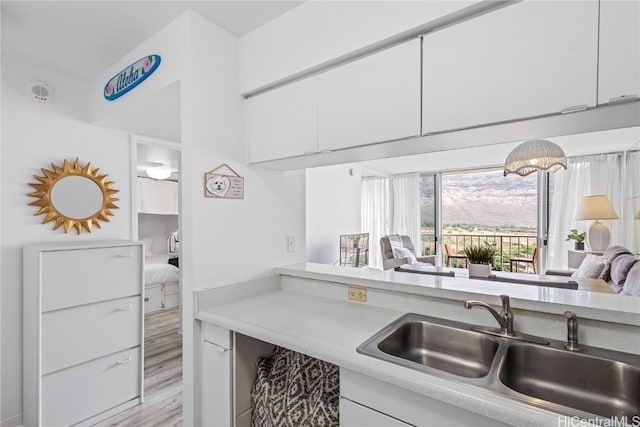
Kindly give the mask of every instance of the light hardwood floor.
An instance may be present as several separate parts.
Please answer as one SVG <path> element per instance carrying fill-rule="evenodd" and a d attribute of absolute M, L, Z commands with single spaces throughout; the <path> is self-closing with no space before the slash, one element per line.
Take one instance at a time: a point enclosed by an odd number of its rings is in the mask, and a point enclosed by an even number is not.
<path fill-rule="evenodd" d="M 145 390 L 144 401 L 141 405 L 131 408 L 95 425 L 101 427 L 144 427 L 167 426 L 182 426 L 182 337 L 179 333 L 179 313 L 177 308 L 145 314 L 145 346 L 144 350 L 145 368 Z"/>

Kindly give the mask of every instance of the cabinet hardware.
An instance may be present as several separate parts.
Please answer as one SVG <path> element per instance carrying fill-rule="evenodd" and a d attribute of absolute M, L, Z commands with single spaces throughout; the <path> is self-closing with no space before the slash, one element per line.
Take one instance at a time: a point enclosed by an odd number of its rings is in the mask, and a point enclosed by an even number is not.
<path fill-rule="evenodd" d="M 561 113 L 564 114 L 577 112 L 582 111 L 586 111 L 588 107 L 586 106 L 588 105 L 581 104 L 583 105 L 578 105 L 567 107 L 562 109 Z"/>
<path fill-rule="evenodd" d="M 132 252 L 128 252 L 124 253 L 119 253 L 115 255 L 118 257 L 130 257 L 134 256 L 134 253 Z"/>
<path fill-rule="evenodd" d="M 216 344 L 209 341 L 204 341 L 207 343 L 213 346 L 215 350 L 221 353 L 223 353 L 229 350 L 229 349 Z"/>
<path fill-rule="evenodd" d="M 133 359 L 130 357 L 128 357 L 128 358 L 120 360 L 116 362 L 117 365 L 121 365 L 126 364 L 132 362 Z"/>
<path fill-rule="evenodd" d="M 132 304 L 127 304 L 127 305 L 116 308 L 116 311 L 125 311 L 130 310 L 134 307 L 133 306 Z"/>
<path fill-rule="evenodd" d="M 628 95 L 623 95 L 616 97 L 609 98 L 609 104 L 616 104 L 630 102 L 635 101 L 640 99 L 640 97 L 636 94 L 626 94 Z"/>

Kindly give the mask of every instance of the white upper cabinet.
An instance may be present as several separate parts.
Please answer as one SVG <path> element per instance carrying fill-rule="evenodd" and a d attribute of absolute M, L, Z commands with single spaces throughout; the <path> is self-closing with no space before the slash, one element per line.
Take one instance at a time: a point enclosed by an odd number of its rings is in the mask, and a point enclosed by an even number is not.
<path fill-rule="evenodd" d="M 581 1 L 523 1 L 425 36 L 423 46 L 423 134 L 560 112 L 569 107 L 581 105 L 596 106 L 598 27 L 598 0 Z"/>
<path fill-rule="evenodd" d="M 640 1 L 636 0 L 617 1 L 607 0 L 600 3 L 600 38 L 598 104 L 606 104 L 613 98 L 640 96 Z"/>
<path fill-rule="evenodd" d="M 328 71 L 318 75 L 318 151 L 331 150 L 419 135 L 420 131 L 420 39 L 415 39 L 410 41 Z"/>
<path fill-rule="evenodd" d="M 317 80 L 315 76 L 265 93 L 257 95 L 247 100 L 248 133 L 249 149 L 249 162 L 251 163 L 304 155 L 317 152 Z"/>

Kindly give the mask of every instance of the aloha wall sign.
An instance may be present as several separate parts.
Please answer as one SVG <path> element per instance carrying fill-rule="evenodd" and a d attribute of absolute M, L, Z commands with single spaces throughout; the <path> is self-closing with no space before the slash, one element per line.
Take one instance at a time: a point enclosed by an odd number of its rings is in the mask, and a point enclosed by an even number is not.
<path fill-rule="evenodd" d="M 108 81 L 105 86 L 103 94 L 105 99 L 111 101 L 116 99 L 133 89 L 150 76 L 159 67 L 162 58 L 158 55 L 153 54 L 140 59 L 124 69 Z"/>

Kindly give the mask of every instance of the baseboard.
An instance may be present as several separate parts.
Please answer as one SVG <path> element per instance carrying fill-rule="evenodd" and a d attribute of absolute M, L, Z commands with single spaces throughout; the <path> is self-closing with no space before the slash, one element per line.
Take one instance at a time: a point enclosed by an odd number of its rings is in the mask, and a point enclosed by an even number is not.
<path fill-rule="evenodd" d="M 3 427 L 21 427 L 22 425 L 22 413 L 19 414 L 14 416 L 3 420 L 0 422 L 0 426 Z"/>

